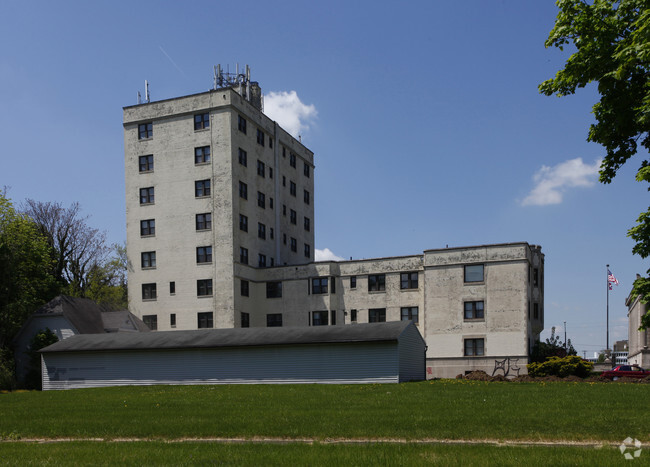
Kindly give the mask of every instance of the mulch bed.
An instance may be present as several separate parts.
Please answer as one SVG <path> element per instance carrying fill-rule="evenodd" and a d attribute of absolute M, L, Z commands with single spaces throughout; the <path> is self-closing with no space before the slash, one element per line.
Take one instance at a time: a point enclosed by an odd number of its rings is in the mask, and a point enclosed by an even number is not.
<path fill-rule="evenodd" d="M 580 382 L 621 383 L 631 383 L 650 384 L 650 376 L 642 379 L 625 377 L 620 378 L 616 381 L 609 380 L 598 375 L 592 375 L 586 378 L 582 378 L 573 375 L 562 378 L 557 376 L 534 377 L 527 375 L 520 375 L 513 378 L 509 378 L 499 374 L 492 376 L 481 370 L 477 370 L 465 375 L 460 374 L 456 376 L 456 379 L 472 380 L 477 381 L 497 381 L 520 382 Z"/>

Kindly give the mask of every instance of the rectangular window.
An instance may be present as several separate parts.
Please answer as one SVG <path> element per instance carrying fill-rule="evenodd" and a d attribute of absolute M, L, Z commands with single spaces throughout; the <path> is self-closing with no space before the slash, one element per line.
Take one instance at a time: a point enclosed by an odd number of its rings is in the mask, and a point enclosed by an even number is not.
<path fill-rule="evenodd" d="M 196 263 L 212 263 L 212 246 L 202 246 L 196 248 Z"/>
<path fill-rule="evenodd" d="M 310 218 L 306 217 L 304 217 L 304 230 L 306 231 L 310 231 Z"/>
<path fill-rule="evenodd" d="M 304 247 L 304 256 L 307 258 L 311 258 L 311 249 L 309 244 L 305 244 Z"/>
<path fill-rule="evenodd" d="M 257 130 L 257 143 L 260 145 L 264 146 L 264 133 L 262 130 L 258 129 Z"/>
<path fill-rule="evenodd" d="M 304 190 L 304 203 L 308 205 L 310 204 L 310 192 L 306 190 Z"/>
<path fill-rule="evenodd" d="M 170 295 L 175 295 L 175 282 L 173 281 L 172 280 L 169 284 L 169 289 Z"/>
<path fill-rule="evenodd" d="M 141 265 L 142 269 L 151 269 L 156 268 L 156 253 L 155 251 L 151 251 L 149 252 L 142 252 L 141 255 Z"/>
<path fill-rule="evenodd" d="M 273 197 L 272 199 L 269 195 L 269 208 L 272 209 L 273 209 Z"/>
<path fill-rule="evenodd" d="M 336 293 L 336 278 L 333 276 L 332 275 L 330 284 L 331 286 L 330 290 L 332 294 Z"/>
<path fill-rule="evenodd" d="M 200 214 L 196 214 L 196 230 L 211 230 L 211 213 L 202 213 Z"/>
<path fill-rule="evenodd" d="M 400 289 L 418 289 L 418 272 L 407 272 L 400 274 Z"/>
<path fill-rule="evenodd" d="M 197 296 L 213 296 L 212 279 L 204 279 L 202 280 L 197 280 Z"/>
<path fill-rule="evenodd" d="M 142 300 L 156 300 L 157 296 L 156 289 L 156 283 L 145 283 L 147 284 L 142 284 Z"/>
<path fill-rule="evenodd" d="M 295 225 L 296 223 L 297 225 L 297 214 L 295 210 L 291 209 L 290 212 L 290 223 Z"/>
<path fill-rule="evenodd" d="M 328 311 L 315 311 L 313 312 L 312 313 L 312 324 L 313 326 L 317 326 L 328 325 Z"/>
<path fill-rule="evenodd" d="M 271 178 L 272 180 L 273 176 L 273 168 L 269 167 L 269 178 Z"/>
<path fill-rule="evenodd" d="M 258 267 L 262 267 L 260 268 L 266 267 L 266 255 L 262 254 L 258 254 Z"/>
<path fill-rule="evenodd" d="M 484 319 L 484 301 L 469 301 L 464 303 L 464 320 L 480 319 Z"/>
<path fill-rule="evenodd" d="M 239 226 L 240 230 L 245 231 L 243 232 L 248 232 L 248 217 L 242 214 L 240 214 L 239 217 Z"/>
<path fill-rule="evenodd" d="M 202 164 L 209 163 L 210 161 L 210 146 L 206 146 L 202 147 L 196 147 L 195 150 L 195 164 Z"/>
<path fill-rule="evenodd" d="M 274 230 L 275 229 L 271 228 L 269 230 L 269 237 L 270 239 L 274 239 Z"/>
<path fill-rule="evenodd" d="M 310 177 L 310 169 L 309 165 L 305 162 L 304 163 L 304 176 L 308 178 Z"/>
<path fill-rule="evenodd" d="M 328 294 L 328 277 L 322 277 L 320 278 L 312 278 L 312 294 Z"/>
<path fill-rule="evenodd" d="M 155 219 L 149 219 L 145 220 L 141 220 L 140 223 L 140 232 L 141 236 L 154 236 L 155 234 Z"/>
<path fill-rule="evenodd" d="M 211 312 L 200 312 L 198 313 L 197 314 L 197 327 L 200 328 L 213 328 L 213 313 Z"/>
<path fill-rule="evenodd" d="M 170 315 L 170 327 L 172 328 L 176 328 L 176 315 L 177 314 L 173 313 L 171 314 Z"/>
<path fill-rule="evenodd" d="M 264 177 L 265 177 L 265 165 L 262 161 L 258 160 L 257 161 L 257 172 L 259 176 Z"/>
<path fill-rule="evenodd" d="M 464 356 L 484 356 L 484 338 L 476 338 L 474 339 L 464 339 Z"/>
<path fill-rule="evenodd" d="M 152 331 L 158 330 L 157 329 L 157 315 L 142 315 L 142 320 L 147 327 Z"/>
<path fill-rule="evenodd" d="M 539 272 L 538 268 L 534 268 L 533 271 L 533 285 L 534 287 L 538 287 L 539 285 Z"/>
<path fill-rule="evenodd" d="M 290 239 L 290 248 L 292 252 L 297 252 L 297 239 L 296 239 L 292 237 Z"/>
<path fill-rule="evenodd" d="M 370 323 L 381 322 L 385 322 L 386 320 L 386 309 L 384 308 L 376 308 L 374 309 L 369 309 L 368 322 Z"/>
<path fill-rule="evenodd" d="M 336 312 L 335 310 L 331 310 L 331 325 L 336 325 Z"/>
<path fill-rule="evenodd" d="M 267 327 L 282 327 L 282 314 L 280 313 L 271 313 L 273 314 L 268 314 L 266 315 L 267 319 Z"/>
<path fill-rule="evenodd" d="M 154 193 L 154 187 L 147 187 L 145 188 L 140 188 L 139 193 L 140 191 L 140 203 L 141 205 L 148 204 L 153 204 L 155 200 Z"/>
<path fill-rule="evenodd" d="M 265 194 L 261 192 L 258 191 L 257 196 L 258 207 L 265 208 Z"/>
<path fill-rule="evenodd" d="M 285 234 L 283 234 L 283 244 L 286 245 L 287 243 L 287 235 Z"/>
<path fill-rule="evenodd" d="M 466 265 L 464 268 L 464 282 L 468 283 L 469 282 L 484 282 L 484 265 Z"/>
<path fill-rule="evenodd" d="M 535 319 L 539 319 L 539 305 L 538 303 L 534 303 L 533 306 L 533 318 Z"/>
<path fill-rule="evenodd" d="M 258 238 L 266 240 L 266 228 L 265 224 L 261 223 L 258 223 Z"/>
<path fill-rule="evenodd" d="M 247 199 L 247 184 L 243 182 L 240 181 L 239 184 L 239 196 L 244 199 Z"/>
<path fill-rule="evenodd" d="M 243 264 L 248 264 L 248 249 L 243 247 L 240 247 L 240 263 Z"/>
<path fill-rule="evenodd" d="M 418 322 L 418 307 L 401 307 L 401 321 L 409 321 L 407 320 L 413 321 L 416 325 Z"/>
<path fill-rule="evenodd" d="M 195 197 L 206 197 L 210 195 L 210 179 L 205 179 L 207 180 L 203 180 L 195 181 Z"/>
<path fill-rule="evenodd" d="M 152 138 L 153 134 L 152 126 L 152 122 L 148 122 L 148 123 L 139 124 L 138 129 L 138 139 L 142 140 L 143 139 L 147 139 Z"/>
<path fill-rule="evenodd" d="M 296 195 L 296 184 L 292 181 L 290 181 L 290 195 L 295 197 Z"/>
<path fill-rule="evenodd" d="M 295 154 L 291 152 L 290 155 L 290 166 L 294 168 L 296 168 L 296 156 Z"/>
<path fill-rule="evenodd" d="M 283 205 L 283 210 L 282 208 L 283 213 L 282 211 L 283 216 L 286 216 L 286 205 Z"/>
<path fill-rule="evenodd" d="M 286 178 L 284 175 L 282 178 L 282 186 L 285 187 L 286 187 Z"/>
<path fill-rule="evenodd" d="M 350 279 L 350 289 L 356 289 L 357 285 L 357 277 L 355 276 L 351 276 Z"/>
<path fill-rule="evenodd" d="M 266 282 L 266 298 L 282 298 L 282 281 L 273 281 L 271 282 Z"/>
<path fill-rule="evenodd" d="M 194 115 L 194 130 L 200 130 L 204 129 L 209 128 L 210 124 L 210 118 L 209 113 L 201 113 L 203 114 L 198 114 Z"/>
<path fill-rule="evenodd" d="M 357 310 L 355 309 L 351 309 L 350 312 L 350 321 L 353 322 L 357 322 Z"/>
<path fill-rule="evenodd" d="M 247 166 L 247 152 L 241 148 L 239 148 L 239 164 L 240 164 L 245 167 Z"/>
<path fill-rule="evenodd" d="M 245 118 L 244 118 L 240 115 L 238 115 L 238 128 L 242 133 L 246 134 L 247 130 L 247 122 Z"/>
<path fill-rule="evenodd" d="M 240 292 L 241 296 L 249 297 L 249 281 L 247 280 L 243 280 L 243 278 L 240 282 Z"/>
<path fill-rule="evenodd" d="M 151 172 L 154 170 L 154 166 L 153 155 L 145 155 L 143 156 L 139 156 L 139 172 L 143 173 L 144 172 Z"/>
<path fill-rule="evenodd" d="M 373 275 L 368 275 L 368 292 L 379 291 L 385 291 L 385 274 L 377 274 Z"/>
<path fill-rule="evenodd" d="M 240 324 L 242 328 L 246 328 L 250 327 L 250 317 L 249 313 L 243 312 L 241 312 L 240 319 Z"/>

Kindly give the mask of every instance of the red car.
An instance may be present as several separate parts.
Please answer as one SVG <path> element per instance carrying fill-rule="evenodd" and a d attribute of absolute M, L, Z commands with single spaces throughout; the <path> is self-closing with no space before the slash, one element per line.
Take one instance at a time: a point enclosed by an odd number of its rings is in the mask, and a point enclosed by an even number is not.
<path fill-rule="evenodd" d="M 602 372 L 602 377 L 614 380 L 616 380 L 622 377 L 639 378 L 644 378 L 650 375 L 650 371 L 644 369 L 636 365 L 621 365 L 616 367 L 609 371 Z"/>

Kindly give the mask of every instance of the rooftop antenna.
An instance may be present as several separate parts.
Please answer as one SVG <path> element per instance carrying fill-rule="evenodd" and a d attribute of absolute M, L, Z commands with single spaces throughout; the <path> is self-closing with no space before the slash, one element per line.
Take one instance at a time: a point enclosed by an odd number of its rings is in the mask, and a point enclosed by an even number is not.
<path fill-rule="evenodd" d="M 141 101 L 141 94 L 139 90 L 137 93 L 137 103 L 139 106 L 142 102 Z"/>
<path fill-rule="evenodd" d="M 213 90 L 216 90 L 217 88 L 217 67 L 215 66 L 213 66 Z"/>
<path fill-rule="evenodd" d="M 147 80 L 145 80 L 145 102 L 147 103 L 151 102 L 150 101 L 149 84 Z"/>

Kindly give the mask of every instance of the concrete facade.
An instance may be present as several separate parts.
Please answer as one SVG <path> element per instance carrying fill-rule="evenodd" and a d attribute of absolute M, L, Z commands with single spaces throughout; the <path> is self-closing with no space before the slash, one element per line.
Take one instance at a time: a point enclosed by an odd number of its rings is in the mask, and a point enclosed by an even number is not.
<path fill-rule="evenodd" d="M 637 365 L 646 369 L 650 368 L 650 350 L 648 346 L 650 342 L 650 330 L 647 329 L 640 332 L 641 320 L 642 316 L 648 311 L 648 305 L 641 302 L 638 296 L 630 294 L 625 302 L 628 309 L 628 349 L 627 362 L 631 365 Z"/>

